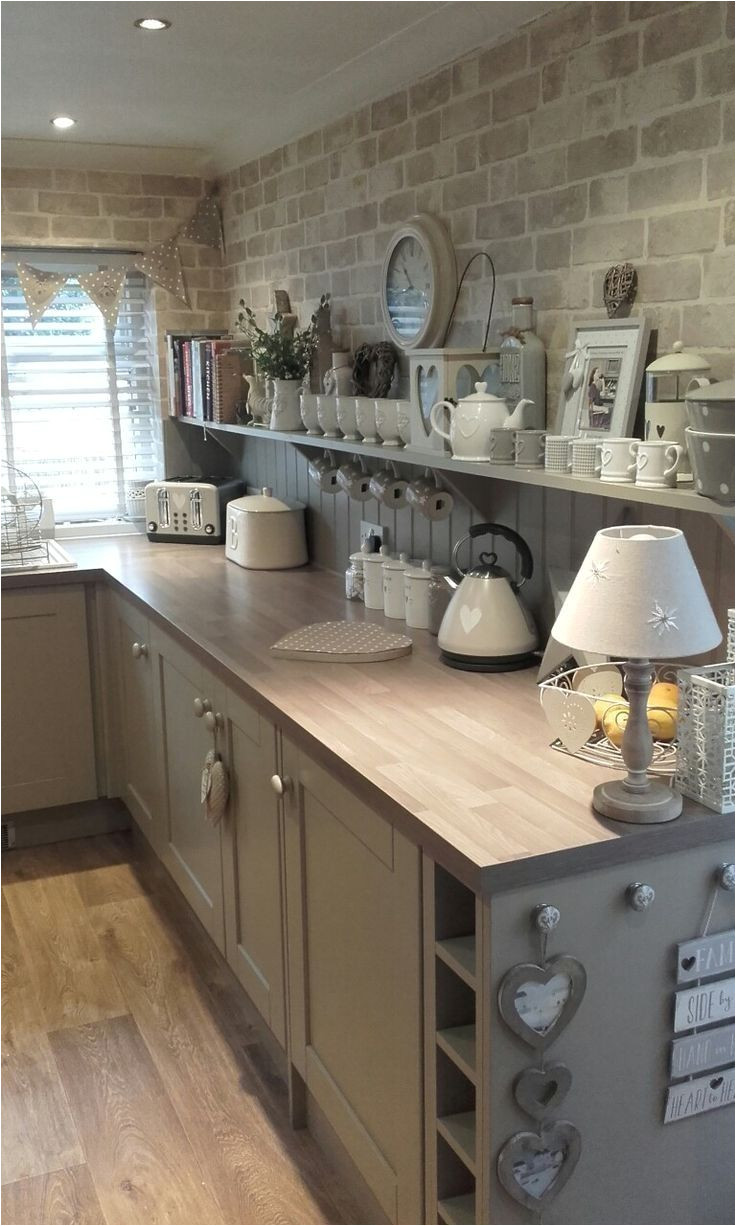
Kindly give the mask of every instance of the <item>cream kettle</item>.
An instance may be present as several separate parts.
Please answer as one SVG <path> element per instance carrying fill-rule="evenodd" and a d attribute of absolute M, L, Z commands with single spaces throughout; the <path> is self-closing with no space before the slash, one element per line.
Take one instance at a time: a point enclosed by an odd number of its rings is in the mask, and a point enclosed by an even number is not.
<path fill-rule="evenodd" d="M 454 547 L 452 565 L 460 580 L 440 625 L 438 641 L 443 662 L 454 668 L 470 671 L 510 671 L 530 666 L 535 660 L 533 653 L 539 641 L 531 615 L 519 598 L 518 590 L 533 574 L 533 562 L 530 548 L 519 535 L 507 527 L 492 523 L 474 525 Z M 465 542 L 485 535 L 502 537 L 513 544 L 520 558 L 521 578 L 518 584 L 497 562 L 496 552 L 481 552 L 479 564 L 464 573 L 458 564 L 458 554 Z"/>
<path fill-rule="evenodd" d="M 510 414 L 506 400 L 487 391 L 486 382 L 477 382 L 475 386 L 475 392 L 463 398 L 456 404 L 451 401 L 441 401 L 433 406 L 430 415 L 432 429 L 443 438 L 449 440 L 453 457 L 466 461 L 488 462 L 490 458 L 491 431 L 498 428 L 513 429 L 523 428 L 527 405 L 532 407 L 533 401 L 526 399 L 521 399 Z M 438 415 L 446 410 L 450 413 L 450 431 L 443 430 Z"/>

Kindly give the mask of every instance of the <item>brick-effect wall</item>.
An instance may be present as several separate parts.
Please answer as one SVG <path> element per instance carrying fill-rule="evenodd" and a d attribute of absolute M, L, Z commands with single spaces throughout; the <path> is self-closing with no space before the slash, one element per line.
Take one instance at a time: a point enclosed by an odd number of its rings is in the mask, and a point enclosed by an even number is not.
<path fill-rule="evenodd" d="M 439 214 L 451 230 L 461 267 L 474 250 L 490 250 L 499 275 L 494 332 L 510 320 L 510 297 L 520 292 L 533 294 L 538 310 L 538 329 L 549 350 L 548 410 L 554 412 L 571 320 L 603 315 L 602 278 L 610 263 L 630 259 L 640 274 L 636 313 L 644 311 L 658 330 L 660 351 L 678 338 L 710 354 L 716 374 L 729 374 L 733 344 L 733 4 L 688 2 L 563 4 L 500 45 L 482 49 L 396 93 L 229 173 L 221 184 L 226 232 L 225 281 L 233 314 L 240 296 L 265 315 L 274 288 L 285 287 L 305 319 L 323 290 L 332 292 L 334 321 L 343 346 L 384 336 L 378 291 L 385 246 L 396 226 L 418 210 Z M 474 279 L 463 294 L 452 344 L 478 344 L 490 287 L 485 277 Z"/>

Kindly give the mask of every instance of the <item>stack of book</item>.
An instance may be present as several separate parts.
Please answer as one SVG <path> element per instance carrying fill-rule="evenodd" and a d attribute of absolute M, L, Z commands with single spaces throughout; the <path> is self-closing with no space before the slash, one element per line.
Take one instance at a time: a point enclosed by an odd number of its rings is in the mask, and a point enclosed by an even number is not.
<path fill-rule="evenodd" d="M 217 423 L 236 423 L 239 411 L 245 408 L 248 389 L 242 377 L 252 371 L 252 361 L 248 347 L 221 332 L 196 334 L 167 333 L 167 347 L 170 415 Z"/>

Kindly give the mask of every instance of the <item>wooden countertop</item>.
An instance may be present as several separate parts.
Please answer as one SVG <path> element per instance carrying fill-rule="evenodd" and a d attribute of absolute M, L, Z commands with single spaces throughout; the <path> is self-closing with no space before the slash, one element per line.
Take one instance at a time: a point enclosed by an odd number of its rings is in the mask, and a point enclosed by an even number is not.
<path fill-rule="evenodd" d="M 59 584 L 106 581 L 141 604 L 156 621 L 365 800 L 475 889 L 507 888 L 730 837 L 733 817 L 716 815 L 689 801 L 680 819 L 660 826 L 629 825 L 600 819 L 591 809 L 592 788 L 611 773 L 549 748 L 550 733 L 539 702 L 535 671 L 478 675 L 450 670 L 439 662 L 436 639 L 427 632 L 408 630 L 415 647 L 410 655 L 390 662 L 357 665 L 308 663 L 271 657 L 268 647 L 286 632 L 314 621 L 346 619 L 384 621 L 383 615 L 344 600 L 341 578 L 311 567 L 281 572 L 247 571 L 225 560 L 222 547 L 153 544 L 137 536 L 63 542 L 80 569 L 3 577 L 4 590 Z"/>

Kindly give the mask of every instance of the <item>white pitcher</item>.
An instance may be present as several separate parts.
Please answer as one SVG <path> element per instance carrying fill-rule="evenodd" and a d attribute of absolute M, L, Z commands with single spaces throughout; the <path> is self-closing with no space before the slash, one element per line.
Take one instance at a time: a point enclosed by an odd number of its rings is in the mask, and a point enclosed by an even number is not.
<path fill-rule="evenodd" d="M 500 397 L 488 392 L 486 382 L 477 382 L 475 386 L 475 392 L 461 399 L 457 405 L 447 401 L 441 401 L 434 405 L 430 414 L 432 429 L 442 437 L 449 440 L 453 457 L 467 461 L 488 462 L 490 458 L 490 431 L 497 428 L 518 429 L 523 428 L 526 407 L 532 405 L 532 400 L 521 399 L 510 414 L 506 401 Z M 439 415 L 445 408 L 450 412 L 450 432 L 445 431 L 440 424 Z"/>

